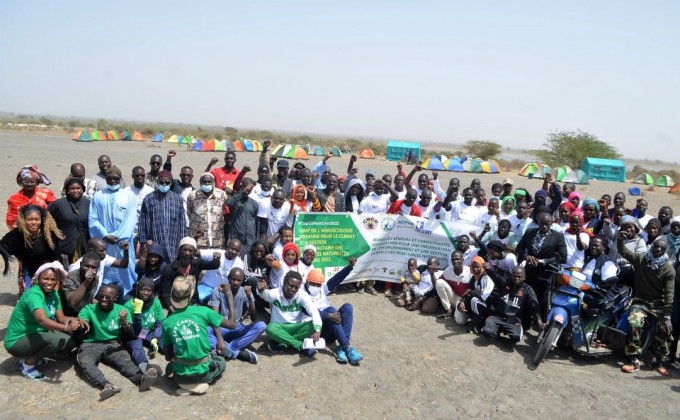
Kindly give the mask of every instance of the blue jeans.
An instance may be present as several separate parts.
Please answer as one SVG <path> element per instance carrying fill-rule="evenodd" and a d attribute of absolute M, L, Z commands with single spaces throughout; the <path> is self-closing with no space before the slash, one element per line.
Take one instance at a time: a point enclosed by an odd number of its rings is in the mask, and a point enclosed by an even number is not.
<path fill-rule="evenodd" d="M 321 335 L 327 343 L 331 343 L 337 340 L 339 344 L 343 349 L 347 350 L 350 345 L 351 336 L 353 321 L 353 308 L 351 304 L 345 303 L 338 309 L 331 306 L 319 312 L 323 321 Z M 342 319 L 341 323 L 337 324 L 329 320 L 328 316 L 336 312 L 340 313 Z"/>
<path fill-rule="evenodd" d="M 198 292 L 199 296 L 198 297 L 200 304 L 201 304 L 205 305 L 211 296 L 214 288 L 203 284 L 199 284 L 198 287 Z"/>
<path fill-rule="evenodd" d="M 132 361 L 138 366 L 142 363 L 148 363 L 148 359 L 145 353 L 144 349 L 144 345 L 150 346 L 150 343 L 153 338 L 157 338 L 158 340 L 159 353 L 163 353 L 163 348 L 162 337 L 158 336 L 158 337 L 155 336 L 155 331 L 150 331 L 147 335 L 145 339 L 138 337 L 133 340 L 128 341 L 124 343 L 125 346 L 131 356 Z"/>
<path fill-rule="evenodd" d="M 224 339 L 228 344 L 227 346 L 231 353 L 231 358 L 235 360 L 240 351 L 255 341 L 266 329 L 266 324 L 262 321 L 258 321 L 248 325 L 239 324 L 238 323 L 234 329 L 229 329 L 220 327 L 220 330 Z M 212 348 L 215 349 L 217 345 L 217 340 L 212 327 L 208 327 L 207 330 L 210 343 Z"/>

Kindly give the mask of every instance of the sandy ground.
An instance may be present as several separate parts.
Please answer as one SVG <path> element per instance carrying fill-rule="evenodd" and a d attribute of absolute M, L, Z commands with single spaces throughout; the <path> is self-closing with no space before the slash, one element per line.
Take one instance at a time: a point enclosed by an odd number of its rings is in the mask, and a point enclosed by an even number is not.
<path fill-rule="evenodd" d="M 51 417 L 85 418 L 95 414 L 104 418 L 139 418 L 211 416 L 221 418 L 243 417 L 392 418 L 449 418 L 474 417 L 526 418 L 530 416 L 560 418 L 605 417 L 676 418 L 680 374 L 674 371 L 667 379 L 647 369 L 629 375 L 619 372 L 619 356 L 600 359 L 583 357 L 566 350 L 553 351 L 537 370 L 527 368 L 534 353 L 536 332 L 530 332 L 515 349 L 470 334 L 452 322 L 405 311 L 381 296 L 341 293 L 330 300 L 337 305 L 350 301 L 356 309 L 353 342 L 366 357 L 360 367 L 337 364 L 329 351 L 321 352 L 314 361 L 305 360 L 294 354 L 272 356 L 262 347 L 263 341 L 255 344 L 261 361 L 255 366 L 236 361 L 228 363 L 226 375 L 203 397 L 175 397 L 173 386 L 164 380 L 147 393 L 139 393 L 132 384 L 108 368 L 103 368 L 108 377 L 123 389 L 122 394 L 99 404 L 97 391 L 75 375 L 71 361 L 61 360 L 42 370 L 50 379 L 42 382 L 25 380 L 18 371 L 17 360 L 0 348 L 0 405 L 5 409 L 2 418 Z M 96 156 L 105 153 L 121 168 L 127 181 L 133 165 L 148 166 L 148 158 L 155 153 L 163 155 L 171 148 L 169 144 L 124 142 L 75 143 L 65 137 L 46 134 L 0 131 L 3 159 L 0 169 L 0 196 L 7 197 L 17 189 L 14 179 L 19 166 L 34 162 L 53 179 L 55 192 L 73 162 L 83 162 L 90 175 L 97 171 Z M 6 326 L 16 299 L 17 287 L 14 274 L 0 283 L 0 339 L 4 338 Z M 222 159 L 222 154 L 188 152 L 180 148 L 174 162 L 175 173 L 188 164 L 199 174 L 213 155 Z M 661 205 L 669 204 L 679 212 L 678 198 L 663 191 L 643 191 L 654 215 Z M 595 182 L 579 188 L 587 197 L 627 190 L 628 184 Z M 541 183 L 511 174 L 479 176 L 485 188 L 507 176 L 513 177 L 517 185 L 536 190 Z M 394 173 L 394 164 L 379 159 L 374 161 L 358 160 L 361 172 L 376 167 L 379 173 Z M 237 166 L 257 164 L 257 153 L 238 153 Z M 329 161 L 335 171 L 343 174 L 349 158 L 343 157 Z M 455 174 L 465 186 L 474 177 L 470 174 Z M 447 182 L 453 174 L 443 173 L 443 182 Z"/>

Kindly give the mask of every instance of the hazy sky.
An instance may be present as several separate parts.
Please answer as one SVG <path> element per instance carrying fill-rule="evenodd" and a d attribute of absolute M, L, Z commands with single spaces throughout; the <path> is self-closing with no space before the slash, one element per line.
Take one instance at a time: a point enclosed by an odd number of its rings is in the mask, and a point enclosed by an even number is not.
<path fill-rule="evenodd" d="M 573 1 L 569 2 L 521 1 L 339 1 L 160 1 L 0 1 L 0 107 L 1 111 L 206 124 L 237 127 L 459 143 L 472 139 L 488 139 L 516 148 L 539 148 L 549 131 L 583 129 L 618 147 L 626 156 L 680 161 L 680 1 Z"/>

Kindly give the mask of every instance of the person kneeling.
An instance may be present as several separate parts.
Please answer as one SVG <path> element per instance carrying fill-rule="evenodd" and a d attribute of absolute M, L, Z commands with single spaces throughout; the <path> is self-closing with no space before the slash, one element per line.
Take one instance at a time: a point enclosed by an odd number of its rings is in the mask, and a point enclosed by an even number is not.
<path fill-rule="evenodd" d="M 207 307 L 201 306 L 189 306 L 195 291 L 195 284 L 190 275 L 185 277 L 179 276 L 173 282 L 170 297 L 171 303 L 175 311 L 168 315 L 163 324 L 162 334 L 165 358 L 169 362 L 170 376 L 179 387 L 177 395 L 204 394 L 209 389 L 209 385 L 217 380 L 226 369 L 226 360 L 219 355 L 211 356 L 211 347 L 207 331 L 208 326 L 216 329 L 222 327 L 231 329 L 235 327 L 232 290 L 226 291 L 229 318 L 224 317 Z M 217 345 L 218 353 L 225 354 L 226 346 L 221 334 L 217 334 Z"/>
<path fill-rule="evenodd" d="M 281 351 L 290 347 L 302 352 L 306 356 L 312 358 L 317 353 L 316 349 L 302 349 L 303 339 L 311 337 L 315 344 L 319 339 L 322 326 L 322 322 L 319 312 L 307 293 L 299 293 L 302 282 L 302 277 L 298 272 L 290 271 L 285 275 L 282 287 L 267 290 L 267 284 L 263 281 L 258 284 L 258 294 L 271 305 L 272 310 L 270 323 L 267 327 L 266 332 L 270 339 L 267 346 L 271 352 Z M 312 317 L 312 321 L 306 321 L 308 314 Z"/>
<path fill-rule="evenodd" d="M 307 282 L 304 287 L 306 292 L 319 310 L 323 325 L 322 326 L 321 335 L 328 344 L 338 340 L 338 347 L 335 354 L 337 362 L 343 364 L 349 362 L 356 366 L 364 357 L 350 344 L 353 322 L 353 306 L 347 302 L 338 309 L 332 306 L 327 297 L 330 292 L 334 291 L 351 272 L 356 262 L 356 258 L 349 259 L 349 265 L 336 274 L 324 285 L 324 275 L 319 269 L 312 269 L 307 276 Z"/>
<path fill-rule="evenodd" d="M 532 288 L 524 282 L 526 277 L 524 267 L 518 266 L 511 271 L 511 277 L 510 281 L 496 285 L 499 295 L 490 297 L 489 302 L 491 307 L 489 316 L 485 320 L 484 326 L 481 330 L 482 335 L 495 339 L 499 337 L 501 333 L 507 334 L 511 342 L 516 345 L 523 337 L 523 330 L 521 318 L 527 308 L 539 330 L 544 326 L 540 318 L 540 308 L 535 294 Z"/>
<path fill-rule="evenodd" d="M 100 400 L 104 400 L 120 392 L 121 389 L 113 385 L 104 375 L 98 367 L 100 361 L 110 366 L 139 386 L 140 391 L 148 390 L 158 378 L 158 373 L 156 369 L 150 369 L 144 374 L 131 359 L 130 355 L 121 343 L 134 337 L 131 314 L 126 311 L 124 307 L 114 302 L 118 299 L 119 293 L 118 288 L 110 283 L 102 286 L 97 297 L 98 302 L 86 305 L 78 314 L 79 322 L 90 326 L 89 332 L 85 337 L 77 356 L 77 360 L 87 380 L 93 385 L 101 389 L 100 394 Z"/>

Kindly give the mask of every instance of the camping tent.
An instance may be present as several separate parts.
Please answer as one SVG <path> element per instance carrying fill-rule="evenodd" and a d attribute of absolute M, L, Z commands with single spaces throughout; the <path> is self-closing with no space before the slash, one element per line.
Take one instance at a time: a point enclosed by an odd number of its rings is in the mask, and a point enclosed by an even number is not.
<path fill-rule="evenodd" d="M 553 175 L 556 181 L 562 182 L 564 178 L 571 170 L 573 169 L 568 166 L 560 166 L 554 171 Z"/>
<path fill-rule="evenodd" d="M 146 141 L 146 138 L 139 132 L 137 131 L 133 134 L 132 139 L 132 140 L 137 141 Z"/>
<path fill-rule="evenodd" d="M 123 130 L 120 134 L 120 139 L 124 141 L 131 141 L 132 139 L 132 134 L 127 130 Z"/>
<path fill-rule="evenodd" d="M 500 173 L 500 167 L 496 161 L 494 160 L 489 160 L 487 161 L 481 161 L 480 164 L 483 173 Z"/>
<path fill-rule="evenodd" d="M 450 158 L 443 163 L 445 170 L 449 171 L 458 172 L 463 172 L 464 170 L 462 165 L 458 159 L 454 158 Z"/>
<path fill-rule="evenodd" d="M 168 143 L 180 143 L 182 137 L 177 135 L 171 135 L 167 140 Z"/>
<path fill-rule="evenodd" d="M 626 181 L 626 169 L 625 165 L 621 160 L 611 159 L 606 159 L 587 157 L 582 163 L 581 168 L 590 179 L 624 182 Z"/>
<path fill-rule="evenodd" d="M 420 165 L 423 169 L 430 170 L 445 170 L 445 168 L 440 158 L 435 156 L 427 159 Z"/>
<path fill-rule="evenodd" d="M 376 159 L 375 153 L 369 148 L 364 148 L 366 149 L 362 150 L 358 157 L 364 159 Z"/>
<path fill-rule="evenodd" d="M 108 140 L 106 133 L 107 132 L 99 131 L 95 131 L 93 132 L 92 133 L 92 139 L 95 141 L 104 141 Z"/>
<path fill-rule="evenodd" d="M 340 149 L 336 146 L 332 146 L 329 150 L 333 155 L 333 156 L 338 157 L 342 156 L 342 153 Z"/>
<path fill-rule="evenodd" d="M 551 170 L 550 166 L 537 162 L 530 162 L 525 164 L 519 172 L 519 175 L 534 178 L 544 178 L 546 174 L 550 172 Z"/>
<path fill-rule="evenodd" d="M 235 151 L 233 143 L 229 140 L 228 139 L 224 139 L 219 142 L 222 144 L 222 148 L 224 148 L 220 150 L 230 151 L 228 150 Z"/>
<path fill-rule="evenodd" d="M 572 182 L 576 184 L 589 184 L 589 180 L 587 176 L 583 170 L 580 169 L 576 170 L 571 170 L 563 177 L 562 182 Z"/>
<path fill-rule="evenodd" d="M 201 152 L 214 150 L 214 143 L 211 145 L 209 141 L 205 141 L 199 140 L 192 146 L 191 150 L 195 151 L 199 151 Z"/>
<path fill-rule="evenodd" d="M 161 142 L 165 139 L 164 138 L 163 134 L 159 132 L 153 137 L 152 142 Z"/>
<path fill-rule="evenodd" d="M 253 151 L 257 152 L 261 152 L 263 150 L 263 146 L 261 141 L 257 140 L 252 140 L 253 150 Z"/>
<path fill-rule="evenodd" d="M 284 144 L 280 144 L 272 151 L 271 156 L 275 156 L 280 157 L 294 159 L 309 159 L 309 156 L 305 150 L 301 146 L 297 145 Z"/>
<path fill-rule="evenodd" d="M 237 152 L 241 152 L 245 150 L 245 147 L 242 141 L 240 139 L 238 140 L 234 140 L 233 143 L 234 150 Z"/>
<path fill-rule="evenodd" d="M 481 164 L 482 161 L 478 159 L 466 159 L 462 164 L 463 168 L 465 172 L 476 173 L 482 173 L 483 171 Z"/>
<path fill-rule="evenodd" d="M 326 153 L 323 147 L 319 145 L 317 145 L 312 147 L 312 151 L 309 153 L 310 155 L 321 156 L 325 156 Z"/>
<path fill-rule="evenodd" d="M 680 193 L 680 181 L 679 183 L 675 183 L 669 190 L 669 193 Z"/>
<path fill-rule="evenodd" d="M 253 150 L 253 145 L 252 141 L 245 139 L 241 139 L 241 143 L 242 142 L 244 146 L 244 150 L 247 151 L 251 152 L 255 150 Z"/>
<path fill-rule="evenodd" d="M 118 132 L 114 130 L 110 130 L 107 134 L 108 136 L 108 140 L 119 140 L 121 139 Z"/>
<path fill-rule="evenodd" d="M 653 185 L 654 181 L 651 175 L 647 173 L 640 173 L 633 181 L 633 183 L 638 184 L 649 185 Z"/>
<path fill-rule="evenodd" d="M 182 138 L 178 138 L 178 143 L 181 144 L 186 144 L 191 145 L 195 143 L 196 141 L 196 140 L 193 136 L 189 135 Z"/>
<path fill-rule="evenodd" d="M 387 144 L 387 150 L 386 154 L 387 160 L 392 161 L 402 161 L 410 150 L 413 154 L 416 160 L 421 160 L 421 147 L 420 143 L 416 142 L 399 141 L 393 140 L 389 140 Z"/>
<path fill-rule="evenodd" d="M 93 141 L 92 137 L 88 131 L 79 131 L 74 135 L 72 139 L 75 141 L 84 142 L 91 142 Z"/>
<path fill-rule="evenodd" d="M 661 175 L 654 183 L 655 186 L 666 187 L 672 187 L 674 184 L 674 182 L 670 176 L 666 175 Z"/>

